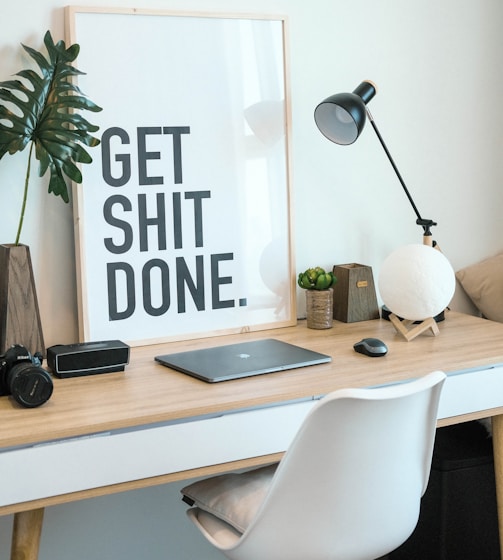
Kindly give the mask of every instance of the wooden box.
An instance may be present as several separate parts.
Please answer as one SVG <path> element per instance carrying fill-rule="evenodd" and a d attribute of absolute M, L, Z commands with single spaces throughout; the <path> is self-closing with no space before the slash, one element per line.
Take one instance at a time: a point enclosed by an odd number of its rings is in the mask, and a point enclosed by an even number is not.
<path fill-rule="evenodd" d="M 371 267 L 355 263 L 350 264 L 336 265 L 333 268 L 333 273 L 337 278 L 337 282 L 334 287 L 333 301 L 334 319 L 348 323 L 381 318 L 380 317 L 373 276 Z"/>

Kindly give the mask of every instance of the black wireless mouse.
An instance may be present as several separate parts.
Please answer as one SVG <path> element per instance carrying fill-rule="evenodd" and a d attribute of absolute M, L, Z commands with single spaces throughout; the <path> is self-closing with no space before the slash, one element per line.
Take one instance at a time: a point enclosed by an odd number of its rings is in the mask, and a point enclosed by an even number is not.
<path fill-rule="evenodd" d="M 374 357 L 381 357 L 387 354 L 388 349 L 385 343 L 379 339 L 373 338 L 365 338 L 360 341 L 354 344 L 353 348 L 356 352 L 361 353 L 367 356 Z"/>

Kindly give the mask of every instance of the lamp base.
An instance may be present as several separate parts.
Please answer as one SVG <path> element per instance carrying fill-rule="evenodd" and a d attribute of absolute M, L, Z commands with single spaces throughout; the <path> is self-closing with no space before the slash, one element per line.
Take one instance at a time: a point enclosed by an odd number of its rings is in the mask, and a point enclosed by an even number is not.
<path fill-rule="evenodd" d="M 382 305 L 381 310 L 381 315 L 382 319 L 387 320 L 389 320 L 389 316 L 393 313 L 392 312 L 386 305 Z M 437 323 L 441 322 L 445 320 L 445 311 L 443 310 L 438 314 L 433 317 L 434 319 Z M 418 324 L 422 321 L 418 321 L 414 324 Z"/>
<path fill-rule="evenodd" d="M 395 328 L 396 331 L 408 341 L 412 340 L 424 332 L 430 329 L 433 335 L 437 336 L 440 332 L 435 319 L 431 317 L 424 320 L 419 323 L 417 323 L 411 320 L 405 320 L 398 318 L 395 314 L 391 313 L 388 318 Z"/>

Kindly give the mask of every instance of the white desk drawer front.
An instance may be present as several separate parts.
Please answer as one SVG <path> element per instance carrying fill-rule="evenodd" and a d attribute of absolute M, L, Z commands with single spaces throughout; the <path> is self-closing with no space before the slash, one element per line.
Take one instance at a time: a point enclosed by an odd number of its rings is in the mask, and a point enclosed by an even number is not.
<path fill-rule="evenodd" d="M 439 405 L 438 418 L 447 418 L 470 413 L 487 410 L 503 406 L 503 365 L 499 364 L 485 369 L 466 371 L 449 374 L 444 384 Z"/>
<path fill-rule="evenodd" d="M 4 480 L 10 483 L 0 485 L 0 506 L 38 499 L 206 466 L 284 451 L 315 401 L 310 400 L 197 420 L 128 431 L 50 443 L 38 446 L 7 451 L 0 453 L 0 471 Z"/>
<path fill-rule="evenodd" d="M 141 429 L 55 442 L 32 447 L 0 452 L 0 471 L 6 484 L 0 485 L 0 506 L 33 500 L 217 464 L 284 451 L 288 446 L 303 420 L 316 401 L 309 400 L 173 424 L 148 427 Z M 445 382 L 441 397 L 438 418 L 446 418 L 503 406 L 503 364 L 491 368 L 450 374 Z"/>

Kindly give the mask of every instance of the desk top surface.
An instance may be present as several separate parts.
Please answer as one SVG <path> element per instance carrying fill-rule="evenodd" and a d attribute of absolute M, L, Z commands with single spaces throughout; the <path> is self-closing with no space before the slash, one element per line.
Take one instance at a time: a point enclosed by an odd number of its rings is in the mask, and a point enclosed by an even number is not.
<path fill-rule="evenodd" d="M 339 388 L 369 386 L 416 377 L 438 369 L 449 372 L 503 363 L 503 324 L 493 322 L 454 312 L 447 312 L 445 321 L 439 323 L 440 333 L 436 338 L 429 331 L 409 342 L 399 335 L 389 321 L 377 320 L 346 324 L 335 321 L 333 328 L 325 330 L 308 329 L 302 320 L 297 326 L 132 348 L 130 363 L 124 372 L 54 380 L 54 392 L 50 400 L 38 409 L 23 409 L 9 397 L 0 397 L 0 448 L 46 441 L 227 411 L 236 410 L 322 395 Z M 205 383 L 155 363 L 154 356 L 165 353 L 271 337 L 309 348 L 332 356 L 331 363 L 214 384 Z M 380 358 L 370 358 L 354 352 L 352 344 L 365 337 L 378 337 L 388 345 L 388 355 Z"/>

